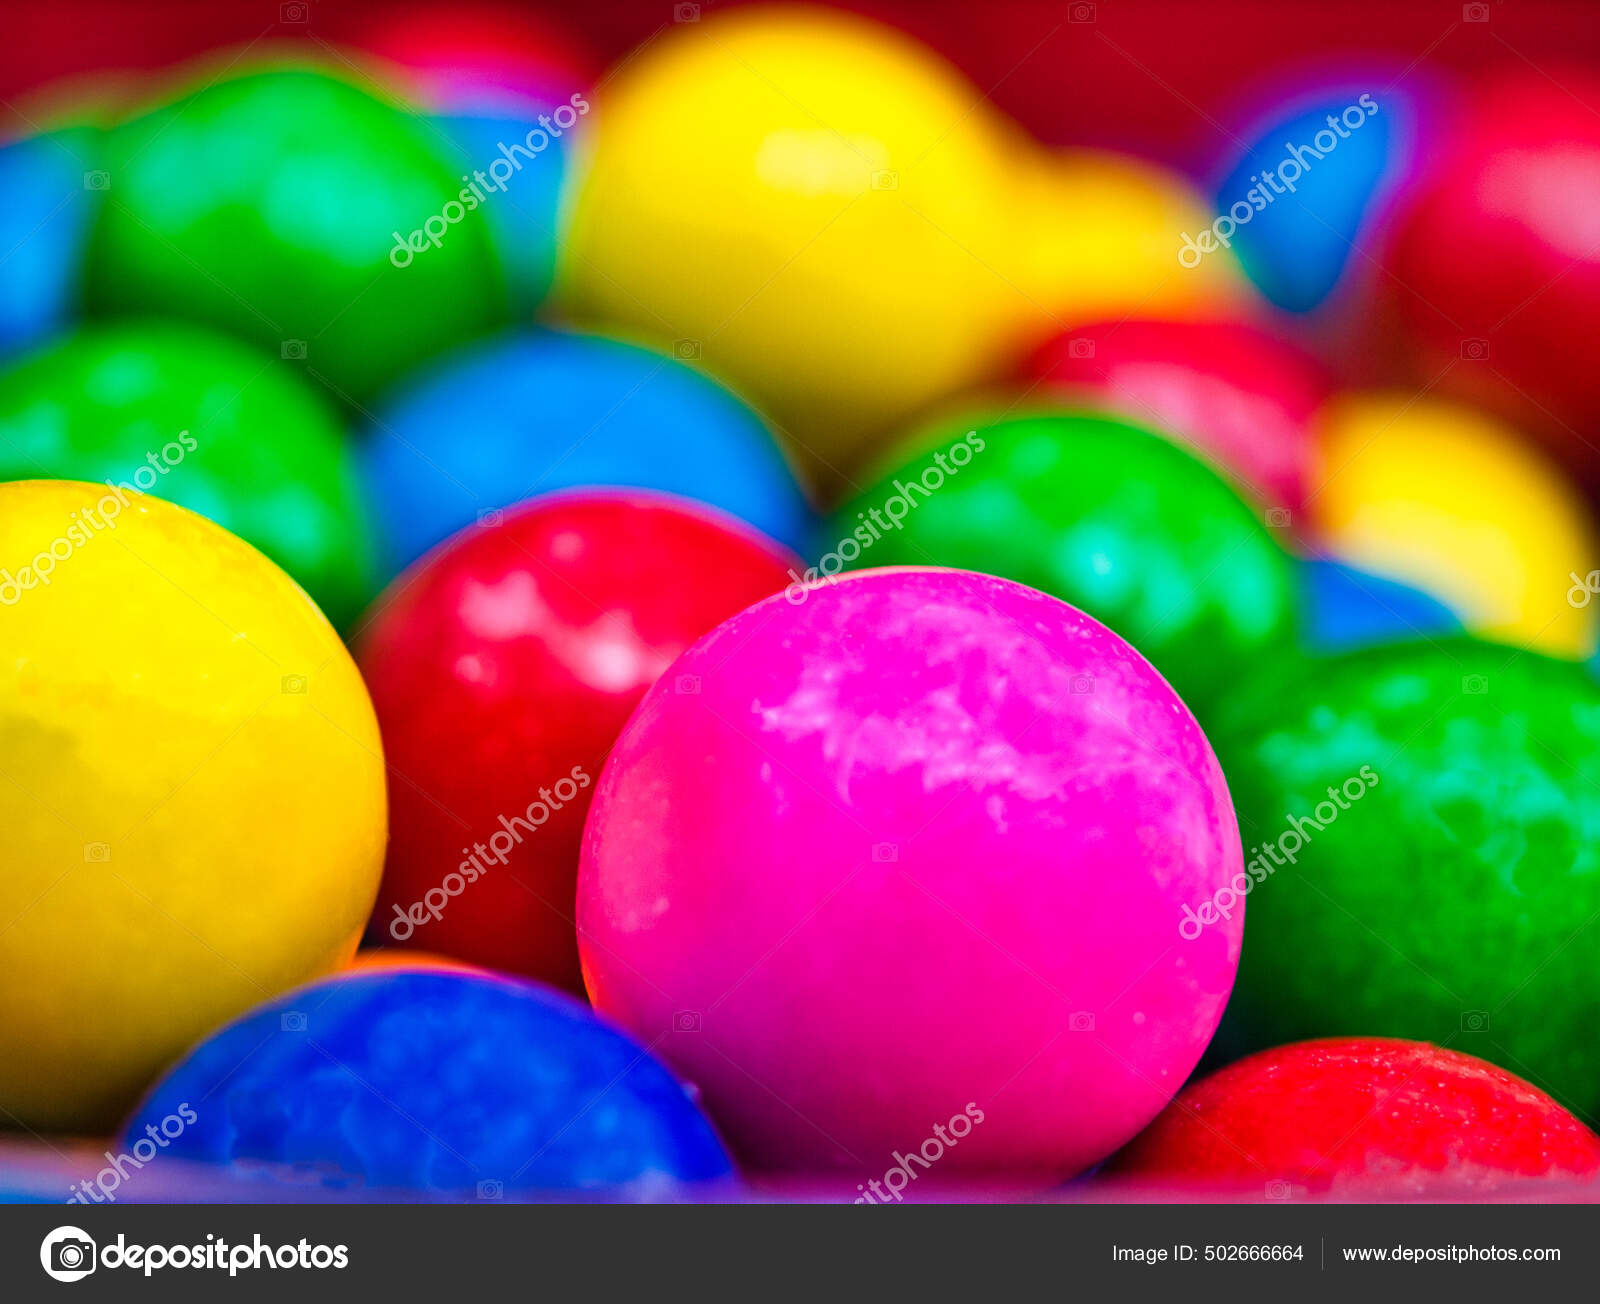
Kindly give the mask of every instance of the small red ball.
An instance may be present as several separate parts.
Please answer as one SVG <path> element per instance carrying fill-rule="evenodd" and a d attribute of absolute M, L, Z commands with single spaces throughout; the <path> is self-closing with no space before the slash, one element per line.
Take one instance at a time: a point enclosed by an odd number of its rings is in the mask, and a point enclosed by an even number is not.
<path fill-rule="evenodd" d="M 1375 1038 L 1344 1038 L 1302 1042 L 1254 1054 L 1187 1088 L 1108 1168 L 1108 1175 L 1155 1185 L 1241 1190 L 1253 1187 L 1269 1196 L 1382 1192 L 1398 1196 L 1453 1186 L 1483 1191 L 1524 1178 L 1587 1179 L 1600 1172 L 1600 1139 L 1555 1101 L 1522 1079 L 1479 1059 L 1424 1043 Z"/>
<path fill-rule="evenodd" d="M 585 491 L 546 496 L 457 535 L 397 578 L 375 607 L 356 649 L 379 719 L 388 767 L 391 834 L 385 873 L 369 934 L 374 944 L 418 947 L 495 969 L 523 973 L 581 992 L 573 914 L 579 845 L 595 778 L 620 730 L 644 692 L 684 649 L 723 620 L 787 585 L 802 563 L 733 519 L 663 495 L 634 491 Z"/>
<path fill-rule="evenodd" d="M 1085 403 L 1176 439 L 1241 485 L 1266 507 L 1288 510 L 1294 520 L 1304 508 L 1314 456 L 1313 415 L 1329 395 L 1330 381 L 1311 357 L 1266 331 L 1243 322 L 1135 320 L 1080 326 L 1049 341 L 1024 364 L 1022 379 L 1037 382 L 1039 394 Z"/>

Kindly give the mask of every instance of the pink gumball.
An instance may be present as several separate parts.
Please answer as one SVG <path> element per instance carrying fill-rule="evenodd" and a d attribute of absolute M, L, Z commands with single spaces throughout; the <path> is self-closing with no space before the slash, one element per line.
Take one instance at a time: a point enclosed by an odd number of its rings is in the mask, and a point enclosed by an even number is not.
<path fill-rule="evenodd" d="M 917 1179 L 936 1162 L 941 1177 L 1066 1178 L 1108 1155 L 1140 1130 L 1183 1084 L 1216 1027 L 1236 972 L 1244 918 L 1227 885 L 1243 872 L 1239 834 L 1223 775 L 1202 730 L 1165 681 L 1125 641 L 1071 606 L 1015 583 L 966 571 L 874 569 L 769 599 L 728 620 L 688 650 L 647 694 L 611 754 L 585 831 L 578 904 L 584 978 L 597 1009 L 654 1048 L 701 1091 L 719 1126 L 752 1169 L 849 1171 L 865 1193 L 893 1167 Z"/>

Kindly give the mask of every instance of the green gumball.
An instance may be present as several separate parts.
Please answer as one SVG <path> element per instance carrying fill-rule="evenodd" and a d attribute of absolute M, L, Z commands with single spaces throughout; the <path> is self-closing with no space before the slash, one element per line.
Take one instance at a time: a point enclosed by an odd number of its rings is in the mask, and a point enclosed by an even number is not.
<path fill-rule="evenodd" d="M 86 327 L 0 370 L 0 481 L 38 479 L 104 481 L 171 500 L 211 519 L 254 545 L 300 582 L 337 626 L 354 618 L 376 587 L 371 531 L 345 434 L 334 410 L 283 361 L 262 356 L 242 343 L 189 326 L 148 320 Z"/>
<path fill-rule="evenodd" d="M 1245 951 L 1222 1039 L 1241 1051 L 1313 1037 L 1355 1034 L 1425 1040 L 1499 1063 L 1581 1112 L 1600 1105 L 1600 692 L 1582 666 L 1459 636 L 1442 640 L 1391 645 L 1286 667 L 1232 700 L 1209 732 L 1224 764 L 1247 852 Z M 1195 903 L 1179 945 L 1196 942 L 1220 907 L 1232 910 L 1241 902 Z"/>
<path fill-rule="evenodd" d="M 449 162 L 451 147 L 421 120 L 321 72 L 284 70 L 253 73 L 203 87 L 115 130 L 105 164 L 111 195 L 91 235 L 84 293 L 91 312 L 154 313 L 200 322 L 256 343 L 273 356 L 295 361 L 345 402 L 360 403 L 420 362 L 508 320 L 506 280 L 485 217 Z"/>
<path fill-rule="evenodd" d="M 1201 714 L 1218 693 L 1293 641 L 1295 601 L 1292 564 L 1254 510 L 1215 472 L 1185 451 L 1153 433 L 1105 417 L 1083 413 L 1019 417 L 983 425 L 947 424 L 916 444 L 922 450 L 841 509 L 834 522 L 839 542 L 819 570 L 890 565 L 937 565 L 987 572 L 1051 593 L 1090 614 L 1133 643 Z"/>

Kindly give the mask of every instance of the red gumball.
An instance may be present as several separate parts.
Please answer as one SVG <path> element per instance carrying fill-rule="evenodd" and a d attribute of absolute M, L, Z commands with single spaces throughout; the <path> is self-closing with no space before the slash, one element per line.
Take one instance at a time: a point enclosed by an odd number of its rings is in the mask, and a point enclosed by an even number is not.
<path fill-rule="evenodd" d="M 1265 331 L 1243 323 L 1135 320 L 1101 323 L 1076 329 L 1050 340 L 1025 366 L 1023 379 L 1038 381 L 1046 394 L 1087 402 L 1180 440 L 1236 480 L 1268 507 L 1288 510 L 1296 518 L 1304 506 L 1314 447 L 1310 419 L 1329 394 L 1329 381 L 1310 357 Z"/>
<path fill-rule="evenodd" d="M 356 649 L 379 719 L 388 764 L 391 837 L 385 873 L 369 934 L 375 944 L 418 947 L 495 969 L 524 973 L 581 992 L 573 911 L 580 840 L 595 778 L 625 721 L 647 688 L 683 650 L 726 618 L 787 585 L 802 563 L 733 519 L 667 496 L 640 491 L 582 491 L 539 498 L 506 513 L 501 521 L 464 530 L 397 578 L 375 607 Z"/>
<path fill-rule="evenodd" d="M 1254 1054 L 1189 1087 L 1108 1168 L 1109 1175 L 1162 1186 L 1256 1191 L 1281 1198 L 1290 1194 L 1418 1194 L 1450 1187 L 1483 1192 L 1523 1178 L 1590 1179 L 1600 1172 L 1600 1139 L 1550 1097 L 1509 1072 L 1481 1060 L 1424 1043 L 1378 1038 L 1342 1038 L 1296 1043 Z"/>
<path fill-rule="evenodd" d="M 1592 341 L 1600 331 L 1600 115 L 1600 84 L 1591 77 L 1562 75 L 1558 81 L 1533 75 L 1490 86 L 1461 110 L 1416 187 L 1402 197 L 1384 250 L 1391 327 L 1398 326 L 1401 349 L 1419 353 L 1419 379 L 1432 382 L 1446 372 L 1446 386 L 1500 409 L 1524 425 L 1549 432 L 1574 458 L 1594 463 L 1591 428 L 1600 415 L 1600 370 L 1593 365 Z"/>

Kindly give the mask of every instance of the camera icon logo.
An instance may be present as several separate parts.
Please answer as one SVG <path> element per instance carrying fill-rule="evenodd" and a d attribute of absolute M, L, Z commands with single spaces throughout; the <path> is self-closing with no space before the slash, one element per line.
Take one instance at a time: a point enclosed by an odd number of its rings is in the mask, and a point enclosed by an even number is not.
<path fill-rule="evenodd" d="M 896 863 L 898 859 L 898 845 L 890 842 L 874 843 L 871 850 L 872 861 L 876 863 Z"/>
<path fill-rule="evenodd" d="M 86 863 L 106 863 L 111 859 L 111 848 L 109 844 L 98 842 L 86 844 L 84 848 L 84 859 Z"/>
<path fill-rule="evenodd" d="M 1463 339 L 1460 348 L 1460 355 L 1463 360 L 1472 361 L 1486 361 L 1490 356 L 1490 345 L 1486 339 Z"/>
<path fill-rule="evenodd" d="M 1075 694 L 1084 694 L 1093 693 L 1095 688 L 1095 680 L 1092 675 L 1084 674 L 1077 674 L 1071 677 L 1070 686 L 1070 693 Z"/>
<path fill-rule="evenodd" d="M 477 523 L 481 526 L 488 528 L 499 526 L 503 520 L 503 511 L 497 508 L 481 510 L 477 513 Z"/>
<path fill-rule="evenodd" d="M 95 1242 L 80 1228 L 73 1226 L 61 1226 L 46 1235 L 41 1245 L 40 1257 L 42 1266 L 47 1275 L 58 1281 L 69 1282 L 77 1281 L 95 1272 L 97 1264 L 97 1248 Z"/>
<path fill-rule="evenodd" d="M 291 674 L 282 677 L 281 684 L 281 690 L 284 694 L 297 695 L 304 695 L 308 688 L 308 679 L 305 675 Z"/>
<path fill-rule="evenodd" d="M 1462 686 L 1462 692 L 1467 695 L 1483 695 L 1489 693 L 1489 682 L 1486 676 L 1479 674 L 1472 674 L 1463 677 L 1461 682 Z"/>
<path fill-rule="evenodd" d="M 309 17 L 308 6 L 304 3 L 292 0 L 292 2 L 280 4 L 280 22 L 287 24 L 303 24 L 307 22 Z"/>
<path fill-rule="evenodd" d="M 1078 24 L 1092 24 L 1096 22 L 1096 5 L 1085 0 L 1080 1 L 1069 6 L 1068 15 L 1068 22 Z"/>
<path fill-rule="evenodd" d="M 1487 1032 L 1490 1027 L 1490 1014 L 1486 1011 L 1476 1010 L 1462 1012 L 1460 1023 L 1460 1029 L 1464 1032 Z"/>
<path fill-rule="evenodd" d="M 283 360 L 305 360 L 307 356 L 307 345 L 305 341 L 292 339 L 281 342 L 280 355 Z"/>
<path fill-rule="evenodd" d="M 1292 1189 L 1289 1183 L 1280 1179 L 1275 1179 L 1265 1182 L 1265 1195 L 1268 1200 L 1282 1201 L 1289 1200 L 1292 1194 Z"/>
<path fill-rule="evenodd" d="M 687 695 L 698 695 L 701 690 L 701 678 L 696 675 L 683 674 L 676 676 L 674 686 L 675 692 Z"/>
<path fill-rule="evenodd" d="M 1096 344 L 1094 339 L 1083 337 L 1079 337 L 1068 340 L 1068 356 L 1073 359 L 1089 359 L 1096 356 Z"/>
<path fill-rule="evenodd" d="M 280 1026 L 282 1031 L 290 1033 L 304 1033 L 307 1029 L 307 1016 L 301 1011 L 287 1011 L 281 1015 Z"/>
<path fill-rule="evenodd" d="M 673 14 L 675 23 L 696 23 L 700 21 L 700 6 L 696 3 L 679 3 L 674 6 Z"/>
<path fill-rule="evenodd" d="M 97 191 L 107 191 L 110 187 L 110 173 L 100 170 L 84 172 L 83 179 L 84 190 Z"/>
<path fill-rule="evenodd" d="M 1281 508 L 1273 508 L 1266 511 L 1264 518 L 1266 525 L 1270 528 L 1285 528 L 1291 525 L 1292 515 L 1289 509 Z"/>
<path fill-rule="evenodd" d="M 1490 6 L 1486 3 L 1477 2 L 1463 4 L 1463 21 L 1467 23 L 1487 23 L 1490 19 Z"/>
<path fill-rule="evenodd" d="M 1096 1027 L 1096 1021 L 1094 1013 L 1086 1011 L 1075 1011 L 1070 1014 L 1068 1023 L 1069 1031 L 1075 1033 L 1094 1032 Z"/>
<path fill-rule="evenodd" d="M 701 1014 L 696 1011 L 678 1011 L 673 1016 L 672 1025 L 674 1032 L 700 1032 L 702 1025 Z"/>
<path fill-rule="evenodd" d="M 703 355 L 700 341 L 691 339 L 679 339 L 673 343 L 673 356 L 679 360 L 693 360 L 698 359 Z"/>
<path fill-rule="evenodd" d="M 504 1193 L 504 1186 L 502 1181 L 490 1179 L 477 1182 L 477 1198 L 481 1200 L 502 1200 Z"/>
<path fill-rule="evenodd" d="M 879 170 L 873 172 L 871 178 L 871 185 L 874 190 L 897 190 L 899 183 L 899 175 L 897 171 L 891 170 Z"/>

